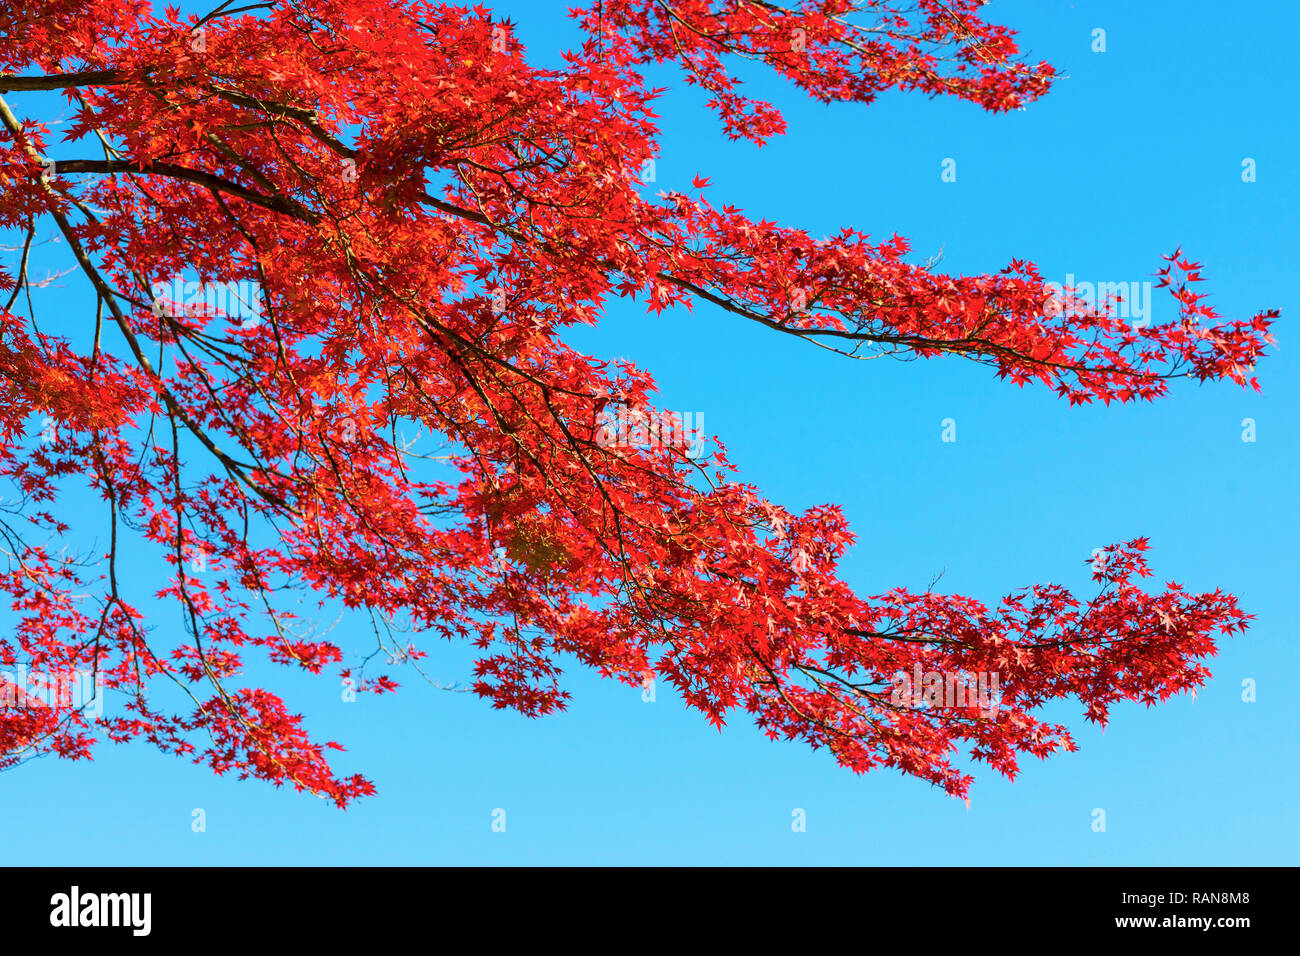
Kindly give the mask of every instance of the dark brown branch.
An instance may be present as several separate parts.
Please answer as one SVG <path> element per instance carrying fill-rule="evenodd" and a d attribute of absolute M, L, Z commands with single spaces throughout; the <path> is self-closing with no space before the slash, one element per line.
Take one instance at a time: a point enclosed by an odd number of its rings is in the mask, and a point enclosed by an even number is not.
<path fill-rule="evenodd" d="M 156 175 L 188 182 L 231 195 L 268 210 L 310 221 L 315 216 L 293 201 L 280 196 L 266 196 L 216 175 L 182 166 L 166 163 L 154 163 L 141 167 L 127 160 L 53 160 L 55 173 L 73 173 L 77 172 L 142 175 Z"/>
<path fill-rule="evenodd" d="M 14 74 L 0 73 L 0 92 L 44 91 L 76 87 L 112 85 L 123 82 L 125 75 L 119 70 L 99 70 L 73 73 L 32 76 L 22 76 Z"/>

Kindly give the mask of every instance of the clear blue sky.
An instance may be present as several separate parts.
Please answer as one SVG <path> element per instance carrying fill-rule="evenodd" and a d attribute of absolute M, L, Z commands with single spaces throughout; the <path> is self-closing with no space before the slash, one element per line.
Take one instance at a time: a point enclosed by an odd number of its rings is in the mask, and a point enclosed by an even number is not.
<path fill-rule="evenodd" d="M 1286 0 L 1148 2 L 996 0 L 985 12 L 1068 75 L 1025 111 L 994 117 L 969 104 L 892 93 L 871 107 L 814 105 L 771 80 L 757 85 L 787 110 L 791 134 L 762 150 L 724 141 L 700 94 L 676 80 L 660 108 L 664 133 L 657 185 L 686 189 L 695 174 L 712 177 L 711 199 L 823 235 L 848 224 L 882 238 L 899 231 L 922 257 L 943 250 L 945 270 L 980 273 L 1026 257 L 1056 281 L 1145 281 L 1178 244 L 1204 264 L 1214 305 L 1233 318 L 1280 307 L 1279 350 L 1258 368 L 1264 392 L 1178 383 L 1168 399 L 1146 407 L 1070 408 L 1045 390 L 1020 390 L 961 360 L 852 363 L 709 310 L 652 317 L 623 302 L 602 326 L 572 339 L 596 353 L 629 357 L 656 375 L 667 408 L 701 411 L 747 477 L 792 509 L 839 501 L 860 538 L 843 571 L 862 593 L 921 586 L 943 570 L 942 588 L 991 601 L 1018 586 L 1049 580 L 1087 589 L 1085 561 L 1095 547 L 1146 534 L 1157 579 L 1235 592 L 1258 621 L 1247 635 L 1224 642 L 1203 692 L 1155 709 L 1121 705 L 1103 735 L 1072 706 L 1053 712 L 1074 727 L 1080 751 L 1026 764 L 1014 784 L 979 769 L 970 808 L 919 782 L 888 771 L 857 777 L 799 745 L 769 742 L 741 715 L 720 734 L 660 686 L 656 699 L 574 668 L 570 711 L 534 722 L 410 680 L 399 695 L 341 704 L 336 681 L 283 674 L 279 683 L 315 735 L 346 744 L 337 767 L 369 774 L 380 793 L 342 813 L 311 797 L 213 775 L 142 745 L 101 747 L 93 764 L 41 759 L 0 777 L 1 856 L 9 864 L 1071 864 L 1280 864 L 1297 862 L 1297 611 L 1298 338 L 1296 205 L 1299 149 L 1293 81 L 1300 6 Z M 559 3 L 490 4 L 511 17 L 538 59 L 553 61 L 570 34 Z M 427 670 L 447 682 L 469 676 L 464 650 L 434 645 Z M 958 182 L 941 183 L 941 161 L 957 159 Z M 942 419 L 957 420 L 957 443 L 940 442 Z M 1242 183 L 1243 158 L 1257 160 L 1258 182 Z M 1258 702 L 1240 700 L 1244 678 L 1258 681 Z M 807 811 L 807 832 L 791 832 L 793 809 Z M 1090 51 L 1096 27 L 1106 29 L 1107 52 Z M 207 832 L 191 832 L 193 809 L 206 811 Z M 1240 440 L 1246 417 L 1257 422 L 1257 442 Z M 506 832 L 492 832 L 493 809 L 506 810 Z M 1106 810 L 1106 833 L 1092 831 L 1094 808 Z"/>

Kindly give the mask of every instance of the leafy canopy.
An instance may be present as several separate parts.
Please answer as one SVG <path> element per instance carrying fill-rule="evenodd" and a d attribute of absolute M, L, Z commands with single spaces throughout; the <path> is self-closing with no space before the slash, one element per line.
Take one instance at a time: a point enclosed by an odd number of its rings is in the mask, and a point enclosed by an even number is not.
<path fill-rule="evenodd" d="M 472 642 L 478 651 L 473 692 L 533 717 L 565 706 L 558 661 L 567 656 L 634 686 L 658 677 L 716 725 L 741 708 L 771 737 L 801 739 L 854 771 L 893 766 L 964 798 L 972 779 L 950 762 L 959 747 L 1011 777 L 1019 757 L 1075 748 L 1067 730 L 1031 716 L 1043 703 L 1070 697 L 1096 722 L 1119 700 L 1155 702 L 1203 683 L 1216 638 L 1248 623 L 1231 594 L 1143 590 L 1145 539 L 1118 544 L 1093 563 L 1098 593 L 1085 600 L 1051 584 L 1016 591 L 991 607 L 967 597 L 901 590 L 861 597 L 836 575 L 853 535 L 833 504 L 794 515 L 739 479 L 719 444 L 701 458 L 653 405 L 653 379 L 634 365 L 583 355 L 560 342 L 565 327 L 597 321 L 612 300 L 634 296 L 653 310 L 705 307 L 845 355 L 966 356 L 1018 384 L 1045 384 L 1070 402 L 1155 400 L 1177 376 L 1250 384 L 1276 311 L 1225 322 L 1192 290 L 1200 267 L 1176 252 L 1161 272 L 1178 317 L 1136 329 L 1105 308 L 1052 296 L 1032 263 L 1014 261 L 995 275 L 950 276 L 909 260 L 908 242 L 845 230 L 823 241 L 711 200 L 706 183 L 648 198 L 638 173 L 657 155 L 656 97 L 641 71 L 665 63 L 708 93 L 724 135 L 760 144 L 786 130 L 778 110 L 746 95 L 732 69 L 756 60 L 818 100 L 868 102 L 889 88 L 962 98 L 992 112 L 1018 108 L 1049 89 L 1052 67 L 1024 61 L 1010 32 L 979 17 L 980 0 L 734 0 L 601 0 L 570 12 L 585 37 L 556 70 L 532 65 L 510 27 L 485 9 L 392 0 L 233 0 L 200 19 L 137 0 L 8 0 L 0 19 L 0 226 L 17 239 L 0 275 L 0 472 L 7 482 L 2 588 L 15 624 L 0 637 L 0 663 L 48 674 L 94 672 L 121 705 L 99 715 L 73 703 L 0 707 L 0 766 L 45 753 L 83 759 L 97 738 L 140 739 L 213 768 L 308 790 L 343 805 L 375 789 L 363 776 L 339 776 L 279 695 L 237 684 L 251 654 L 313 673 L 337 668 L 357 692 L 393 689 L 312 628 L 302 597 L 370 615 L 378 649 L 418 669 L 433 638 Z M 30 261 L 47 230 L 65 244 L 89 298 L 56 332 L 40 319 Z M 999 674 L 1000 707 L 914 707 L 890 695 L 897 673 Z M 185 632 L 146 620 L 139 602 L 160 596 L 182 611 Z M 194 291 L 251 290 L 257 316 Z M 442 438 L 443 455 L 418 453 L 404 437 L 414 427 Z M 72 523 L 69 501 L 89 488 L 103 513 Z M 63 97 L 71 119 L 61 128 L 23 114 L 51 115 L 50 97 Z"/>

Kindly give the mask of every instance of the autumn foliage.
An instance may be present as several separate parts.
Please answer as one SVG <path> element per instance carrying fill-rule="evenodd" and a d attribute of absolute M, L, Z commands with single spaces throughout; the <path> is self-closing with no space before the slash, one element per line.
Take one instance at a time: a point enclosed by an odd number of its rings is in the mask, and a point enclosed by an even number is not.
<path fill-rule="evenodd" d="M 803 740 L 855 771 L 892 766 L 964 797 L 972 779 L 952 762 L 962 749 L 1010 777 L 1022 755 L 1075 749 L 1068 730 L 1032 716 L 1043 703 L 1072 698 L 1096 722 L 1119 700 L 1155 702 L 1202 684 L 1216 638 L 1248 624 L 1231 594 L 1146 589 L 1145 539 L 1118 544 L 1093 562 L 1094 593 L 1080 597 L 1052 584 L 1018 590 L 993 605 L 929 591 L 856 594 L 836 573 L 854 538 L 837 506 L 791 513 L 739 478 L 717 442 L 700 458 L 677 442 L 609 442 L 610 419 L 659 420 L 648 373 L 571 350 L 560 335 L 626 297 L 653 309 L 714 309 L 802 342 L 850 354 L 964 355 L 1019 385 L 1043 384 L 1071 402 L 1155 400 L 1177 376 L 1250 385 L 1276 311 L 1227 322 L 1194 291 L 1201 267 L 1176 252 L 1161 271 L 1177 317 L 1138 328 L 1105 307 L 1060 302 L 1027 261 L 986 276 L 947 275 L 911 258 L 905 239 L 874 240 L 849 228 L 823 241 L 717 202 L 703 178 L 689 194 L 648 190 L 637 175 L 657 153 L 657 96 L 641 73 L 664 63 L 708 93 L 723 135 L 760 144 L 786 130 L 776 109 L 747 95 L 734 66 L 757 61 L 818 100 L 868 102 L 888 88 L 963 99 L 995 112 L 1022 106 L 1047 92 L 1054 70 L 1022 59 L 1011 32 L 980 19 L 980 0 L 736 0 L 598 0 L 570 13 L 586 38 L 555 69 L 533 66 L 510 26 L 485 9 L 392 0 L 235 0 L 199 19 L 134 0 L 7 0 L 0 14 L 0 224 L 11 248 L 0 265 L 0 471 L 6 480 L 3 588 L 13 621 L 0 636 L 0 666 L 99 675 L 110 704 L 100 716 L 73 705 L 0 707 L 0 766 L 43 753 L 87 758 L 96 739 L 143 740 L 212 768 L 308 790 L 342 804 L 375 789 L 363 776 L 337 776 L 299 717 L 273 692 L 240 684 L 251 654 L 380 693 L 397 685 L 357 661 L 381 648 L 415 672 L 438 640 L 470 641 L 478 650 L 474 692 L 532 717 L 565 707 L 559 665 L 573 659 L 634 686 L 655 676 L 716 725 L 743 710 L 771 737 Z M 923 671 L 1000 674 L 999 710 L 900 707 L 889 693 L 896 674 Z M 57 235 L 86 298 L 76 321 L 44 322 L 29 261 L 48 232 Z M 373 646 L 338 647 L 312 628 L 317 607 L 343 605 L 374 626 Z M 184 281 L 256 290 L 258 317 L 186 298 Z M 186 629 L 155 627 L 139 607 L 161 596 L 181 613 Z M 71 521 L 68 502 L 90 494 L 103 508 Z M 441 439 L 437 454 L 402 438 L 419 428 Z"/>

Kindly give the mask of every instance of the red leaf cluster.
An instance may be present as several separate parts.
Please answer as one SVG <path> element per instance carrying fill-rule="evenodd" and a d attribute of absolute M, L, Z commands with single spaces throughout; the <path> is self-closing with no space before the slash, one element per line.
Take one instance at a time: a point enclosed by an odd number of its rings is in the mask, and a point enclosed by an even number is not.
<path fill-rule="evenodd" d="M 1143 590 L 1145 540 L 1112 549 L 1088 601 L 1050 584 L 1014 593 L 993 608 L 960 596 L 897 590 L 863 598 L 836 576 L 853 536 L 834 505 L 794 515 L 737 480 L 721 446 L 703 460 L 668 442 L 647 447 L 600 441 L 602 414 L 615 407 L 655 418 L 653 379 L 640 369 L 583 355 L 561 341 L 566 326 L 595 322 L 613 299 L 633 296 L 655 311 L 699 303 L 845 354 L 963 355 L 1020 384 L 1042 382 L 1073 402 L 1156 399 L 1178 375 L 1248 383 L 1276 312 L 1225 323 L 1190 289 L 1201 269 L 1177 253 L 1160 275 L 1179 305 L 1177 320 L 1136 329 L 1104 309 L 1053 310 L 1036 267 L 1015 261 L 997 275 L 950 276 L 909 260 L 907 242 L 846 231 L 824 240 L 677 192 L 648 198 L 638 172 L 657 155 L 656 97 L 641 71 L 671 61 L 708 92 L 729 136 L 762 141 L 785 128 L 772 106 L 742 94 L 734 63 L 758 60 L 817 99 L 868 102 L 888 87 L 959 96 L 994 111 L 1017 107 L 1046 91 L 1052 68 L 1021 62 L 1011 33 L 978 18 L 979 0 L 803 0 L 797 3 L 605 0 L 573 13 L 586 38 L 556 69 L 532 65 L 509 27 L 485 10 L 393 0 L 267 0 L 188 19 L 140 0 L 12 0 L 1 12 L 0 111 L 0 226 L 27 239 L 0 280 L 0 471 L 18 495 L 1 530 L 9 563 L 0 581 L 15 623 L 0 639 L 0 665 L 94 673 L 119 705 L 103 716 L 70 706 L 0 708 L 0 766 L 46 751 L 84 758 L 97 732 L 119 742 L 137 737 L 214 769 L 297 787 L 343 804 L 374 789 L 363 777 L 340 777 L 276 694 L 237 685 L 251 653 L 314 674 L 336 664 L 351 692 L 393 690 L 318 632 L 304 598 L 371 619 L 375 653 L 418 668 L 432 637 L 471 642 L 479 651 L 473 691 L 532 717 L 565 707 L 560 662 L 567 656 L 634 686 L 658 676 L 716 725 L 742 708 L 772 737 L 801 739 L 856 771 L 892 766 L 964 797 L 970 779 L 950 762 L 958 745 L 1010 776 L 1020 756 L 1074 748 L 1068 731 L 1030 716 L 1049 700 L 1076 698 L 1096 722 L 1119 700 L 1154 702 L 1203 683 L 1215 637 L 1247 626 L 1231 595 Z M 47 227 L 69 248 L 89 295 L 87 312 L 55 334 L 34 311 L 28 252 Z M 899 674 L 998 674 L 998 706 L 914 707 L 891 692 Z M 15 112 L 38 94 L 64 97 L 72 119 L 60 130 Z M 152 596 L 180 609 L 182 632 L 150 624 L 138 608 Z M 104 512 L 70 522 L 68 507 L 89 489 Z M 210 302 L 203 290 L 244 290 Z"/>

